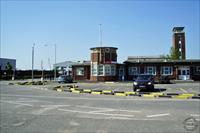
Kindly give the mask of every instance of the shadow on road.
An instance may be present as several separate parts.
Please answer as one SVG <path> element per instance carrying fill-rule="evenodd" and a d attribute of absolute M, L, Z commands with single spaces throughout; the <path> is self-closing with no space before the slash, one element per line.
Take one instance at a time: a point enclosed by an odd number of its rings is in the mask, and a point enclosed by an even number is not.
<path fill-rule="evenodd" d="M 142 90 L 142 89 L 138 91 L 141 92 L 163 92 L 167 90 L 168 89 L 162 88 L 154 88 L 154 90 L 144 90 L 146 89 Z"/>

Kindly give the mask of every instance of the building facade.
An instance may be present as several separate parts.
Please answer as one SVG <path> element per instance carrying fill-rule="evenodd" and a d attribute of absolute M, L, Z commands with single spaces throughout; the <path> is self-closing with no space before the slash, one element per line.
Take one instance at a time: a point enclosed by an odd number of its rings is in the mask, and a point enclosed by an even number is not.
<path fill-rule="evenodd" d="M 156 58 L 149 58 L 148 56 L 148 59 L 144 60 L 144 58 L 137 58 L 137 60 L 129 58 L 124 62 L 125 66 L 125 79 L 129 80 L 133 80 L 138 74 L 150 74 L 154 76 L 155 80 L 157 80 L 162 76 L 167 76 L 171 79 L 182 80 L 200 80 L 200 60 L 168 60 Z"/>
<path fill-rule="evenodd" d="M 156 81 L 162 76 L 167 76 L 171 79 L 182 80 L 200 80 L 200 59 L 186 59 L 186 53 L 185 36 L 184 27 L 174 27 L 172 31 L 173 31 L 172 42 L 172 46 L 179 54 L 179 59 L 177 60 L 164 59 L 159 56 L 155 57 L 156 56 L 146 56 L 128 57 L 128 59 L 121 64 L 117 64 L 117 49 L 119 48 L 113 47 L 97 47 L 91 48 L 91 61 L 86 66 L 85 64 L 73 65 L 74 72 L 73 73 L 75 79 L 97 81 L 117 81 L 132 80 L 139 74 L 149 74 L 154 75 Z M 79 72 L 80 70 L 82 74 L 80 76 Z"/>
<path fill-rule="evenodd" d="M 53 68 L 55 68 L 56 67 L 58 71 L 59 74 L 62 75 L 72 75 L 72 65 L 74 65 L 78 63 L 79 62 L 71 61 L 64 61 L 66 62 L 62 62 L 54 64 Z"/>
<path fill-rule="evenodd" d="M 90 65 L 91 65 L 90 61 L 84 61 L 81 63 L 72 65 L 72 75 L 74 80 L 90 80 L 90 74 L 91 76 L 90 71 L 91 71 L 90 68 L 91 68 Z"/>
<path fill-rule="evenodd" d="M 119 48 L 113 47 L 95 47 L 90 49 L 91 51 L 91 73 L 90 80 L 93 81 L 111 81 L 116 80 L 116 76 L 117 60 L 117 49 Z"/>
<path fill-rule="evenodd" d="M 174 27 L 172 31 L 173 31 L 172 43 L 175 50 L 176 51 L 180 52 L 179 53 L 179 59 L 181 60 L 185 60 L 186 58 L 186 52 L 185 47 L 186 49 L 185 42 L 185 36 L 184 27 Z"/>
<path fill-rule="evenodd" d="M 128 57 L 128 59 L 121 64 L 114 64 L 115 65 L 114 70 L 113 71 L 111 66 L 114 65 L 112 64 L 99 64 L 103 66 L 104 67 L 96 67 L 100 70 L 94 70 L 96 71 L 95 75 L 92 75 L 92 67 L 91 62 L 84 63 L 75 65 L 72 66 L 73 72 L 73 76 L 74 80 L 80 80 L 101 81 L 130 81 L 134 80 L 137 76 L 139 74 L 148 74 L 153 75 L 155 80 L 160 80 L 158 79 L 162 76 L 167 76 L 172 80 L 200 80 L 200 59 L 186 60 L 169 60 L 163 59 L 159 57 L 147 56 L 149 57 L 142 56 L 138 56 L 136 57 Z M 107 70 L 107 66 L 109 66 L 111 70 Z M 99 73 L 97 77 L 97 72 Z"/>

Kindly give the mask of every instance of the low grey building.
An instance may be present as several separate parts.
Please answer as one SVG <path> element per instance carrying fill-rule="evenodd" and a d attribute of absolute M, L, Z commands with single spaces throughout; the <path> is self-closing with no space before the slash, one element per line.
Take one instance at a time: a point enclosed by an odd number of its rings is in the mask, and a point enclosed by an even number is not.
<path fill-rule="evenodd" d="M 80 64 L 81 63 L 85 61 L 76 61 L 78 62 L 72 61 L 64 61 L 66 62 L 62 62 L 54 64 L 54 68 L 57 67 L 58 73 L 61 75 L 72 75 L 72 65 Z"/>
<path fill-rule="evenodd" d="M 4 71 L 5 69 L 6 71 L 6 66 L 7 68 L 9 64 L 10 65 L 12 66 L 12 70 L 16 70 L 16 59 L 10 59 L 4 58 L 0 58 L 0 70 Z"/>

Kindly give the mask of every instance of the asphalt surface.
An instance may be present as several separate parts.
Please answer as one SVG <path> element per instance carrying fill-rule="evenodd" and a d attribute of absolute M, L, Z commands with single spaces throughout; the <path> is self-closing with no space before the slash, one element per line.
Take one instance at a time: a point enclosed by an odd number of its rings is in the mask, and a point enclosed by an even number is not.
<path fill-rule="evenodd" d="M 115 132 L 156 133 L 180 133 L 189 132 L 200 133 L 200 99 L 147 99 L 139 97 L 125 97 L 101 95 L 82 94 L 78 94 L 54 91 L 50 89 L 46 89 L 54 85 L 48 85 L 44 87 L 38 86 L 22 86 L 8 85 L 8 82 L 0 82 L 0 129 L 1 133 L 57 133 L 80 132 L 96 132 L 100 133 Z M 109 84 L 101 83 L 97 84 L 83 83 L 77 85 L 90 89 L 92 89 L 109 87 L 113 89 L 128 89 L 132 84 L 123 84 L 119 83 L 114 84 L 108 83 Z M 156 85 L 162 88 L 172 88 L 165 91 L 178 91 L 199 92 L 198 84 L 177 84 L 177 86 L 172 85 Z M 183 89 L 182 91 L 179 87 Z"/>

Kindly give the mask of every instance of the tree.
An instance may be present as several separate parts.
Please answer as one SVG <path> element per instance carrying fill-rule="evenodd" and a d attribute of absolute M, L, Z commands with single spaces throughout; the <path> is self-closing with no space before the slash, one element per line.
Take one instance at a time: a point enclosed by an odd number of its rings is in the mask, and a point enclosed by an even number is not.
<path fill-rule="evenodd" d="M 180 57 L 181 53 L 177 50 L 179 49 L 176 49 L 173 47 L 170 48 L 170 53 L 166 55 L 162 54 L 164 55 L 160 55 L 160 58 L 168 60 L 180 60 Z"/>
<path fill-rule="evenodd" d="M 173 47 L 171 47 L 170 51 L 170 55 L 169 55 L 171 60 L 180 60 L 180 54 L 181 54 L 178 49 L 176 49 Z"/>
<path fill-rule="evenodd" d="M 160 58 L 168 60 L 170 59 L 170 55 L 166 54 L 168 55 L 163 55 L 165 54 L 161 55 L 160 54 Z"/>
<path fill-rule="evenodd" d="M 12 71 L 13 67 L 12 66 L 8 61 L 5 67 L 6 71 L 7 74 L 6 75 L 8 79 L 13 73 L 13 69 Z"/>
<path fill-rule="evenodd" d="M 12 66 L 8 61 L 5 68 L 7 71 L 12 71 Z"/>

